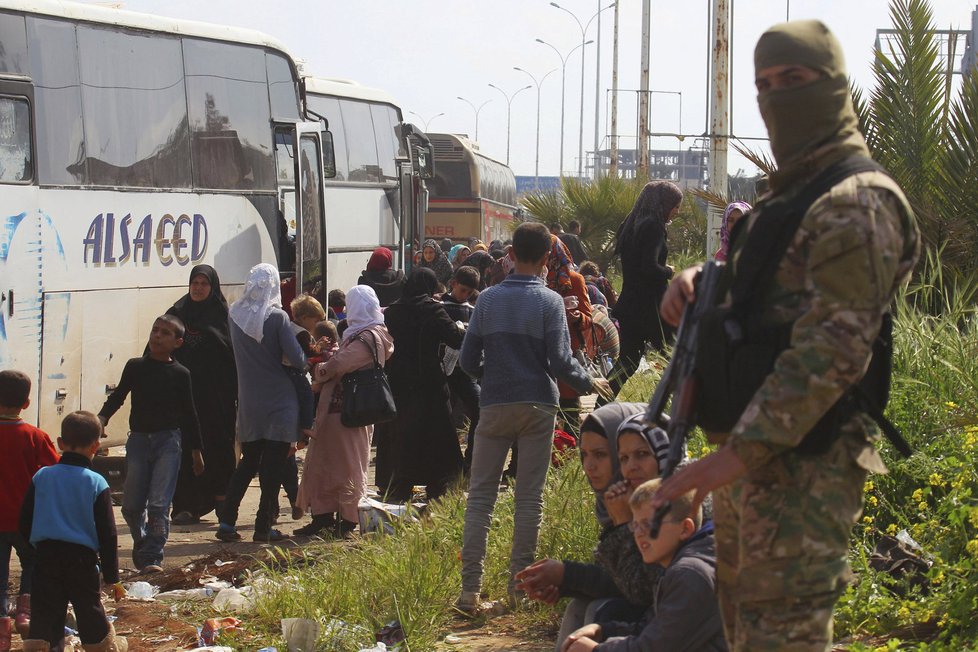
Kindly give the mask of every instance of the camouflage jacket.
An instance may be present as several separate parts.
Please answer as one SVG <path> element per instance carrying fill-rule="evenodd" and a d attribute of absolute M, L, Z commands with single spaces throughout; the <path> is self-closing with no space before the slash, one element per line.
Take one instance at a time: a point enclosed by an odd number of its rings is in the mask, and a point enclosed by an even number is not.
<path fill-rule="evenodd" d="M 730 434 L 729 443 L 749 470 L 758 469 L 772 458 L 797 446 L 821 417 L 866 371 L 875 337 L 900 285 L 907 281 L 919 254 L 919 237 L 908 202 L 899 187 L 885 173 L 867 172 L 849 177 L 818 198 L 807 211 L 779 267 L 770 290 L 762 300 L 762 321 L 771 325 L 793 323 L 789 348 L 778 356 L 773 372 L 767 376 Z M 853 435 L 853 458 L 870 471 L 886 470 L 871 444 L 872 423 L 864 416 L 855 416 L 842 430 Z M 736 252 L 732 263 L 736 271 Z"/>

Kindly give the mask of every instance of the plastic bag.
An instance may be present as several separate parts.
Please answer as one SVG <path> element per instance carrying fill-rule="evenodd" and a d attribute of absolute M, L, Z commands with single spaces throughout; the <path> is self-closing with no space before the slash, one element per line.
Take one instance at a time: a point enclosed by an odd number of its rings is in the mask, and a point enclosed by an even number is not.
<path fill-rule="evenodd" d="M 299 618 L 287 618 L 281 620 L 281 627 L 283 635 L 287 642 L 289 652 L 313 652 L 316 648 L 316 643 L 319 633 L 319 623 L 314 620 Z"/>

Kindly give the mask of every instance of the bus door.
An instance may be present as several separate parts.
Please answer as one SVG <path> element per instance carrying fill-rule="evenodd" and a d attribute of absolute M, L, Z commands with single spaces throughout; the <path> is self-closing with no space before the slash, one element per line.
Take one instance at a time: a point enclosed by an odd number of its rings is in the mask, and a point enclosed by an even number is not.
<path fill-rule="evenodd" d="M 410 160 L 398 159 L 398 170 L 401 224 L 399 229 L 399 267 L 409 273 L 412 268 L 413 256 L 420 246 L 423 239 L 423 224 L 418 213 L 415 199 L 413 166 Z"/>
<path fill-rule="evenodd" d="M 296 124 L 296 144 L 294 162 L 294 177 L 296 181 L 296 279 L 296 293 L 314 296 L 326 307 L 326 261 L 327 255 L 323 185 L 324 174 L 323 165 L 323 143 L 320 122 L 309 122 Z"/>
<path fill-rule="evenodd" d="M 35 141 L 33 131 L 33 89 L 29 78 L 0 77 L 0 369 L 18 369 L 36 380 L 40 367 L 40 344 L 42 321 L 43 270 L 52 249 L 56 249 L 56 238 L 52 236 L 53 228 L 38 211 L 38 189 L 36 183 Z"/>

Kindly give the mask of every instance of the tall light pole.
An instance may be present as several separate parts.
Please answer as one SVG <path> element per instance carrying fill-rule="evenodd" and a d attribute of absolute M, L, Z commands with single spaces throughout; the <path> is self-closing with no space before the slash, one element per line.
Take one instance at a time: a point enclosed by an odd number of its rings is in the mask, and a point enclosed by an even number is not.
<path fill-rule="evenodd" d="M 549 47 L 556 53 L 561 62 L 561 112 L 560 135 L 560 159 L 559 176 L 563 176 L 565 120 L 565 82 L 566 64 L 571 54 L 578 49 L 594 42 L 593 40 L 589 40 L 572 48 L 566 55 L 561 55 L 560 51 L 553 45 L 537 37 L 536 41 Z"/>
<path fill-rule="evenodd" d="M 589 18 L 586 23 L 582 24 L 580 20 L 574 13 L 555 2 L 550 2 L 550 5 L 570 15 L 575 21 L 581 31 L 581 67 L 582 65 L 581 80 L 580 115 L 579 138 L 578 171 L 578 177 L 583 176 L 583 164 L 584 160 L 583 151 L 584 104 L 585 62 L 583 45 L 586 43 L 586 31 L 594 19 L 604 10 L 614 7 L 614 3 L 601 9 Z"/>
<path fill-rule="evenodd" d="M 457 99 L 462 101 L 468 104 L 473 110 L 475 114 L 475 141 L 478 142 L 479 118 L 479 114 L 485 105 L 491 102 L 491 99 L 484 102 L 477 107 L 469 100 L 461 96 L 457 96 Z"/>
<path fill-rule="evenodd" d="M 506 164 L 508 167 L 510 160 L 510 139 L 511 117 L 511 105 L 512 101 L 520 92 L 532 88 L 532 86 L 528 85 L 517 90 L 511 95 L 507 95 L 507 93 L 497 86 L 491 83 L 487 84 L 501 93 L 507 101 L 507 126 L 506 149 Z"/>
<path fill-rule="evenodd" d="M 537 116 L 536 139 L 535 172 L 534 190 L 539 190 L 539 157 L 540 135 L 541 99 L 541 87 L 547 77 L 557 70 L 553 69 L 548 72 L 538 81 L 535 76 L 524 69 L 519 67 L 514 67 L 515 70 L 525 73 L 532 79 L 537 88 Z"/>
<path fill-rule="evenodd" d="M 443 112 L 439 113 L 427 119 L 426 119 L 421 115 L 413 111 L 408 111 L 408 113 L 417 117 L 423 122 L 424 126 L 424 132 L 427 133 L 428 131 L 428 125 L 435 119 L 442 116 L 447 115 Z"/>

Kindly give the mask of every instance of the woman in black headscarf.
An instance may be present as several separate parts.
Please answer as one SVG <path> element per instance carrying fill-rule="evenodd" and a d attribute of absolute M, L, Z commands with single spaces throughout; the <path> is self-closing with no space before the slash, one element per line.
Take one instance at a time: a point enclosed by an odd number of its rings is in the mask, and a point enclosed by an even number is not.
<path fill-rule="evenodd" d="M 191 372 L 194 400 L 200 425 L 206 466 L 204 474 L 198 477 L 193 474 L 190 451 L 185 451 L 173 499 L 173 523 L 178 525 L 198 522 L 200 517 L 222 504 L 229 479 L 235 468 L 234 448 L 237 389 L 237 377 L 229 330 L 228 304 L 221 290 L 220 280 L 215 269 L 208 265 L 196 265 L 190 272 L 189 292 L 176 302 L 167 312 L 180 318 L 186 327 L 183 345 L 174 351 L 173 357 Z"/>
<path fill-rule="evenodd" d="M 484 290 L 489 284 L 490 272 L 495 260 L 486 252 L 480 250 L 474 252 L 466 258 L 464 265 L 472 267 L 478 270 L 480 275 L 480 283 L 477 289 L 480 291 Z"/>
<path fill-rule="evenodd" d="M 433 270 L 417 267 L 410 275 L 404 287 L 402 298 L 387 308 L 384 314 L 387 328 L 394 341 L 394 353 L 385 366 L 395 399 L 398 415 L 390 427 L 393 474 L 387 490 L 388 499 L 397 502 L 410 501 L 412 485 L 425 485 L 429 502 L 444 494 L 453 480 L 462 474 L 463 460 L 457 434 L 452 423 L 447 378 L 441 366 L 441 345 L 457 349 L 461 347 L 463 333 L 448 315 L 441 303 L 431 297 L 437 292 L 438 282 Z"/>
<path fill-rule="evenodd" d="M 683 195 L 677 185 L 667 181 L 652 181 L 645 185 L 631 211 L 619 228 L 616 238 L 615 252 L 621 259 L 622 289 L 612 313 L 619 322 L 621 354 L 608 378 L 615 396 L 636 370 L 648 344 L 658 351 L 663 350 L 664 334 L 658 308 L 673 271 L 667 264 L 666 226 L 679 210 Z"/>

